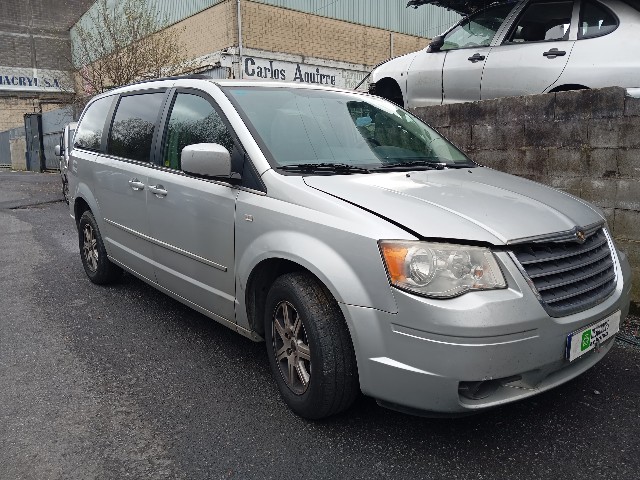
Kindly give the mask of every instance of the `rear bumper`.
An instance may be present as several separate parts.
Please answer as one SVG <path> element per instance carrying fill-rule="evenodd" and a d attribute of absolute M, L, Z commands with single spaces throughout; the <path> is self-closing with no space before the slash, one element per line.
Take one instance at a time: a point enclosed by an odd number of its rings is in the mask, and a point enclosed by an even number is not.
<path fill-rule="evenodd" d="M 394 408 L 455 414 L 471 413 L 536 395 L 568 381 L 592 367 L 606 355 L 613 345 L 613 337 L 603 343 L 597 351 L 592 351 L 571 362 L 565 359 L 566 336 L 620 310 L 622 321 L 628 313 L 630 294 L 630 268 L 625 258 L 617 260 L 618 280 L 615 292 L 601 304 L 586 311 L 562 318 L 549 318 L 513 264 L 502 258 L 510 289 L 466 295 L 453 300 L 435 301 L 394 290 L 399 313 L 392 314 L 372 309 L 341 305 L 349 323 L 358 361 L 361 388 L 363 392 Z M 473 400 L 460 393 L 469 383 L 484 382 L 491 392 L 486 397 Z"/>

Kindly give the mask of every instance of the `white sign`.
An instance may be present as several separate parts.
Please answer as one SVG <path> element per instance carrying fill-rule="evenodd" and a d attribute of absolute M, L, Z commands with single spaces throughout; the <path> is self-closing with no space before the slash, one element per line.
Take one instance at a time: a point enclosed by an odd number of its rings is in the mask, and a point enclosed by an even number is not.
<path fill-rule="evenodd" d="M 308 84 L 325 85 L 348 89 L 354 89 L 367 74 L 368 72 L 343 69 L 296 62 L 290 62 L 261 58 L 253 56 L 245 56 L 242 63 L 243 78 L 251 80 L 272 80 Z"/>
<path fill-rule="evenodd" d="M 54 70 L 27 68 L 4 67 L 0 66 L 0 91 L 22 91 L 45 92 L 67 92 L 72 90 L 72 84 L 68 72 Z"/>

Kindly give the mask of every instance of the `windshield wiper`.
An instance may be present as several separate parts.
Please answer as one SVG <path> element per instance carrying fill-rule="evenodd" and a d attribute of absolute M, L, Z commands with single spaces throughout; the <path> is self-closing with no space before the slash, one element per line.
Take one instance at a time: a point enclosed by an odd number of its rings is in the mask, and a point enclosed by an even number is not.
<path fill-rule="evenodd" d="M 356 173 L 370 173 L 370 169 L 342 163 L 304 163 L 302 164 L 295 164 L 280 166 L 275 168 L 285 171 L 306 172 L 320 172 L 343 173 L 347 174 Z"/>
<path fill-rule="evenodd" d="M 371 170 L 373 171 L 390 170 L 401 170 L 414 169 L 417 167 L 423 167 L 428 169 L 437 170 L 443 170 L 451 166 L 446 163 L 421 160 L 416 161 L 403 161 L 386 164 Z"/>

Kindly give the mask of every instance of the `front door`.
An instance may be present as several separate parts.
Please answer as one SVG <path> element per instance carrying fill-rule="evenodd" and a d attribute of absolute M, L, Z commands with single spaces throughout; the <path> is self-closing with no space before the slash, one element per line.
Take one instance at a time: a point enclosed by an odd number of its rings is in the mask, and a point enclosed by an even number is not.
<path fill-rule="evenodd" d="M 514 3 L 492 7 L 482 11 L 466 20 L 446 34 L 441 50 L 447 52 L 442 71 L 442 83 L 443 103 L 448 103 L 480 100 L 480 92 L 482 75 L 486 60 L 488 58 L 492 41 L 514 7 Z"/>
<path fill-rule="evenodd" d="M 156 262 L 155 273 L 158 284 L 192 303 L 229 321 L 235 321 L 234 238 L 235 204 L 238 190 L 229 184 L 196 177 L 181 172 L 181 152 L 185 146 L 201 143 L 219 143 L 232 152 L 234 143 L 212 99 L 195 91 L 178 91 L 174 96 L 165 131 L 160 161 L 163 166 L 149 173 L 148 202 L 149 222 L 153 244 L 154 257 Z"/>
<path fill-rule="evenodd" d="M 487 59 L 482 80 L 482 100 L 506 96 L 512 96 L 544 93 L 561 75 L 568 61 L 575 43 L 571 38 L 571 24 L 574 7 L 574 1 L 534 2 L 528 6 L 510 31 L 502 45 L 497 46 L 492 49 Z"/>

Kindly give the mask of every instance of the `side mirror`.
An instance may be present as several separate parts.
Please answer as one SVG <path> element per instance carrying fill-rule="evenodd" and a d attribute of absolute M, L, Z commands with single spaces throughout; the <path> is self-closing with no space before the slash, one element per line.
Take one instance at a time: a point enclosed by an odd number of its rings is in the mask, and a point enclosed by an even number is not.
<path fill-rule="evenodd" d="M 181 167 L 184 172 L 211 177 L 216 177 L 231 178 L 231 157 L 229 152 L 224 146 L 214 143 L 202 143 L 187 146 L 182 150 L 181 161 Z"/>
<path fill-rule="evenodd" d="M 428 47 L 427 52 L 429 53 L 436 52 L 440 51 L 440 50 L 444 44 L 444 36 L 440 35 L 435 37 L 434 37 Z"/>
<path fill-rule="evenodd" d="M 54 152 L 55 156 L 59 156 L 58 157 L 62 156 L 61 153 L 61 149 L 60 145 L 56 145 L 54 148 Z"/>

